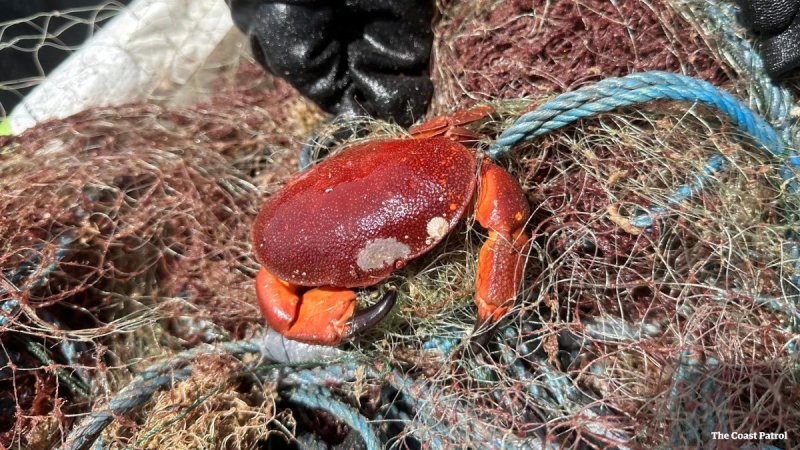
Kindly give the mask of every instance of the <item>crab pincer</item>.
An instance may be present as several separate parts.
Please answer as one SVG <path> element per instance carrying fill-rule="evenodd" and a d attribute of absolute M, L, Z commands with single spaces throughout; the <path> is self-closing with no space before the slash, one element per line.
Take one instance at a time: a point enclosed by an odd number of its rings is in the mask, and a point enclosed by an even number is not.
<path fill-rule="evenodd" d="M 396 300 L 396 290 L 389 289 L 380 300 L 372 306 L 363 310 L 356 310 L 356 294 L 350 289 L 326 287 L 307 289 L 283 281 L 262 268 L 256 277 L 257 293 L 262 313 L 270 327 L 289 338 L 300 341 L 331 345 L 339 342 L 373 326 L 382 320 L 392 309 Z"/>

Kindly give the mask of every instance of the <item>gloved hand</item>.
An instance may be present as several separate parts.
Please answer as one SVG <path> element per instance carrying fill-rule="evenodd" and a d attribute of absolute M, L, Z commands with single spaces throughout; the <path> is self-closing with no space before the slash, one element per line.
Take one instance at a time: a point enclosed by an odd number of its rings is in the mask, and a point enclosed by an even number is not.
<path fill-rule="evenodd" d="M 251 36 L 251 44 L 258 62 L 272 73 L 286 80 L 325 111 L 338 115 L 368 115 L 408 126 L 423 115 L 429 104 L 433 88 L 428 72 L 432 39 L 433 2 L 429 0 L 283 0 L 229 0 L 235 24 Z"/>
<path fill-rule="evenodd" d="M 741 10 L 744 23 L 750 30 L 762 36 L 760 52 L 764 60 L 767 72 L 774 77 L 779 77 L 800 66 L 800 0 L 738 0 Z"/>

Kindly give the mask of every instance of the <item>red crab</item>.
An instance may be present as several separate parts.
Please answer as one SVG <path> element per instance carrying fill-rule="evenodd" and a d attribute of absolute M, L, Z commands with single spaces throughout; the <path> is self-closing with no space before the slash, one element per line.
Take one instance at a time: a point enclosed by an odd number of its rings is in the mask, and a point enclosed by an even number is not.
<path fill-rule="evenodd" d="M 412 138 L 374 141 L 348 148 L 296 177 L 266 201 L 255 221 L 253 235 L 255 254 L 262 267 L 256 278 L 258 300 L 268 325 L 290 339 L 312 343 L 332 345 L 381 320 L 393 306 L 396 294 L 391 289 L 375 306 L 356 312 L 356 293 L 350 289 L 376 285 L 410 260 L 432 249 L 467 213 L 473 213 L 479 223 L 490 232 L 479 254 L 475 301 L 478 307 L 477 327 L 494 322 L 505 314 L 519 290 L 529 238 L 523 228 L 529 216 L 529 206 L 520 185 L 508 172 L 454 139 L 474 138 L 474 134 L 460 126 L 485 116 L 493 110 L 486 105 L 471 110 L 436 119 L 411 129 Z"/>

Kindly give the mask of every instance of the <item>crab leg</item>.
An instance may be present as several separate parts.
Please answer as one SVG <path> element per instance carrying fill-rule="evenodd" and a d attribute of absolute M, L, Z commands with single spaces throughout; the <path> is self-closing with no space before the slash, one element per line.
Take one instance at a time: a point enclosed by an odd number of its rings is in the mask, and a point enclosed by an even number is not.
<path fill-rule="evenodd" d="M 314 288 L 301 293 L 301 287 L 281 280 L 262 267 L 256 278 L 257 294 L 262 313 L 270 327 L 290 339 L 314 344 L 333 345 L 375 324 L 388 314 L 394 304 L 396 292 L 390 291 L 375 305 L 362 311 L 356 311 L 356 294 L 350 289 L 327 287 Z"/>
<path fill-rule="evenodd" d="M 476 219 L 481 225 L 489 230 L 489 235 L 480 252 L 478 260 L 475 301 L 478 307 L 478 318 L 475 326 L 477 331 L 485 325 L 490 325 L 505 315 L 519 292 L 530 237 L 522 230 L 530 214 L 528 203 L 522 190 L 518 183 L 507 171 L 488 161 L 484 161 L 482 166 L 478 199 L 476 205 Z"/>
<path fill-rule="evenodd" d="M 438 117 L 426 122 L 410 128 L 409 133 L 417 139 L 424 139 L 439 136 L 447 136 L 458 142 L 467 145 L 472 142 L 480 141 L 481 135 L 473 132 L 463 127 L 463 126 L 484 118 L 489 116 L 495 109 L 489 105 L 480 105 L 466 111 L 457 112 L 448 117 Z"/>

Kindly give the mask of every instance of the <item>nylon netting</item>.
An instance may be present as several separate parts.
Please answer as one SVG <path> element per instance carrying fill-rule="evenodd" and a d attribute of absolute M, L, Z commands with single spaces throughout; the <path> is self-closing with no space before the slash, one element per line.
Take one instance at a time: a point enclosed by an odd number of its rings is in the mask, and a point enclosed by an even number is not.
<path fill-rule="evenodd" d="M 213 353 L 195 359 L 188 374 L 177 369 L 163 391 L 108 426 L 100 436 L 101 448 L 247 448 L 285 444 L 293 448 L 364 448 L 342 407 L 323 412 L 303 398 L 331 399 L 362 416 L 384 445 L 395 448 L 608 448 L 691 447 L 709 442 L 713 431 L 790 433 L 788 438 L 760 440 L 781 446 L 798 439 L 800 392 L 797 387 L 795 255 L 785 239 L 798 205 L 777 174 L 780 162 L 771 160 L 712 110 L 674 102 L 662 102 L 586 120 L 518 147 L 502 163 L 522 182 L 534 212 L 527 228 L 533 236 L 521 298 L 496 331 L 485 353 L 473 354 L 467 342 L 474 319 L 475 259 L 486 233 L 468 219 L 434 251 L 408 264 L 387 281 L 400 292 L 395 312 L 377 328 L 342 346 L 351 363 L 285 363 Z M 90 411 L 100 411 L 147 366 L 207 343 L 253 338 L 264 331 L 254 294 L 250 224 L 262 201 L 294 174 L 300 148 L 323 116 L 286 84 L 267 75 L 250 60 L 243 37 L 232 31 L 191 75 L 150 87 L 144 96 L 120 106 L 97 107 L 39 124 L 17 136 L 0 138 L 0 445 L 6 448 L 59 447 Z M 450 112 L 482 99 L 497 108 L 489 119 L 470 125 L 490 142 L 519 115 L 562 91 L 639 70 L 675 70 L 748 93 L 737 71 L 705 43 L 713 39 L 662 2 L 557 0 L 526 2 L 441 2 L 432 69 L 437 91 L 431 115 Z M 0 25 L 0 52 L 21 49 L 33 58 L 49 47 L 75 51 L 77 44 L 56 44 L 65 30 L 103 24 L 122 7 L 114 4 Z M 628 220 L 653 204 L 665 204 L 676 187 L 690 182 L 710 158 L 721 153 L 729 164 L 701 193 L 673 207 L 647 231 L 633 228 Z M 0 92 L 17 92 L 41 82 L 41 73 L 33 78 L 0 81 Z M 402 135 L 397 128 L 370 121 L 371 137 Z M 10 30 L 25 25 L 27 38 L 9 42 Z"/>

